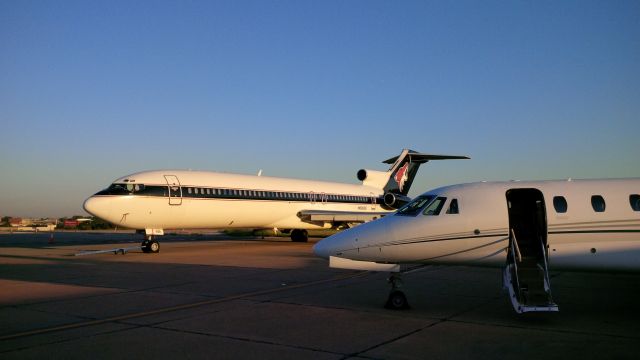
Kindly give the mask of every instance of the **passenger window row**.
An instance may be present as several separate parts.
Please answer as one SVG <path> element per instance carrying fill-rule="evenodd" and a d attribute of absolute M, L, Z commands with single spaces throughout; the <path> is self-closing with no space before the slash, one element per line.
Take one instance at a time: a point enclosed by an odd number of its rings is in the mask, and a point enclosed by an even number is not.
<path fill-rule="evenodd" d="M 603 196 L 599 195 L 591 195 L 591 203 L 592 207 L 595 212 L 604 212 L 606 208 L 606 204 Z M 568 209 L 568 204 L 566 199 L 562 196 L 555 196 L 553 199 L 553 205 L 556 213 L 566 213 Z M 640 195 L 636 194 L 631 194 L 633 195 L 629 195 L 629 201 L 632 211 L 640 211 Z"/>
<path fill-rule="evenodd" d="M 201 197 L 205 198 L 210 197 L 235 198 L 266 200 L 280 200 L 303 201 L 332 202 L 367 203 L 372 203 L 376 200 L 370 197 L 349 195 L 328 194 L 316 193 L 284 192 L 274 191 L 243 190 L 233 189 L 204 188 L 192 187 L 183 187 L 183 197 Z"/>

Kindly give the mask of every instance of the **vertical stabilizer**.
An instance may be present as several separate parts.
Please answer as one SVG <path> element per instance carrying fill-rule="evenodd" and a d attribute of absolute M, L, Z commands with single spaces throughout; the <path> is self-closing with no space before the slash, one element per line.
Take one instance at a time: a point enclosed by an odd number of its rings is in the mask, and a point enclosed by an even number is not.
<path fill-rule="evenodd" d="M 386 184 L 383 189 L 385 194 L 390 193 L 406 196 L 408 193 L 420 166 L 421 165 L 431 160 L 462 159 L 469 159 L 469 157 L 463 156 L 439 155 L 420 153 L 408 149 L 404 149 L 399 156 L 393 157 L 383 162 L 392 165 L 387 173 L 389 177 Z"/>

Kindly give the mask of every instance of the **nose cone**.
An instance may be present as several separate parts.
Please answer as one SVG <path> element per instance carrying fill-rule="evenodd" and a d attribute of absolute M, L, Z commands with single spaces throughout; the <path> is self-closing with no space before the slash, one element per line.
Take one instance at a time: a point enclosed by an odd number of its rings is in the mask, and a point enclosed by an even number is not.
<path fill-rule="evenodd" d="M 317 243 L 313 248 L 314 254 L 320 257 L 327 258 L 334 256 L 356 260 L 368 260 L 371 254 L 368 250 L 378 245 L 389 241 L 389 235 L 387 227 L 391 217 L 384 217 L 384 218 L 360 225 L 328 237 Z"/>
<path fill-rule="evenodd" d="M 110 213 L 111 213 L 109 204 L 110 200 L 109 199 L 93 196 L 85 200 L 83 207 L 86 212 L 94 216 L 98 217 L 102 219 L 109 220 L 110 218 Z"/>
<path fill-rule="evenodd" d="M 343 233 L 339 233 L 328 237 L 320 241 L 313 246 L 313 251 L 316 256 L 321 257 L 327 259 L 331 256 L 335 255 L 339 251 L 340 245 L 343 242 L 342 237 Z"/>
<path fill-rule="evenodd" d="M 367 229 L 371 226 L 371 223 L 356 226 L 355 228 L 348 229 L 328 237 L 315 244 L 313 250 L 315 254 L 320 257 L 327 258 L 331 256 L 349 257 L 348 253 L 352 250 L 357 249 L 362 242 L 358 240 L 365 234 Z"/>

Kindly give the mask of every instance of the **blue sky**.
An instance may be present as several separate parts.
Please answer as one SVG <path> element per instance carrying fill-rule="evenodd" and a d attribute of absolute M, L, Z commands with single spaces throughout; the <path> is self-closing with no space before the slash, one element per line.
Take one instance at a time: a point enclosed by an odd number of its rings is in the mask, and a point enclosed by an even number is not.
<path fill-rule="evenodd" d="M 55 216 L 82 214 L 82 201 L 122 175 L 146 169 L 183 168 L 249 173 L 262 169 L 266 175 L 356 182 L 355 173 L 359 168 L 386 169 L 380 162 L 409 147 L 422 152 L 470 155 L 473 160 L 430 163 L 420 170 L 410 196 L 444 184 L 482 180 L 626 177 L 640 176 L 638 138 L 640 131 L 640 1 L 110 1 L 0 1 L 0 215 Z"/>

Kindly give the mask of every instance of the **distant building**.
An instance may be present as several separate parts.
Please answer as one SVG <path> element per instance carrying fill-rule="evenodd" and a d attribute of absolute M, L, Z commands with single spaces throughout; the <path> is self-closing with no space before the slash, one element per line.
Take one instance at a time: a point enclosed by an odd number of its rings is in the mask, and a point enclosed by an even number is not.
<path fill-rule="evenodd" d="M 57 223 L 57 219 L 43 218 L 39 219 L 23 218 L 15 217 L 17 218 L 10 218 L 9 223 L 11 228 L 17 231 L 53 231 L 55 228 Z"/>
<path fill-rule="evenodd" d="M 65 221 L 64 219 L 63 226 L 66 228 L 76 228 L 79 224 L 80 223 L 78 220 L 70 219 L 66 219 Z"/>
<path fill-rule="evenodd" d="M 26 226 L 26 223 L 24 219 L 17 217 L 18 218 L 14 218 L 13 217 L 9 219 L 9 223 L 11 227 L 15 227 Z"/>

